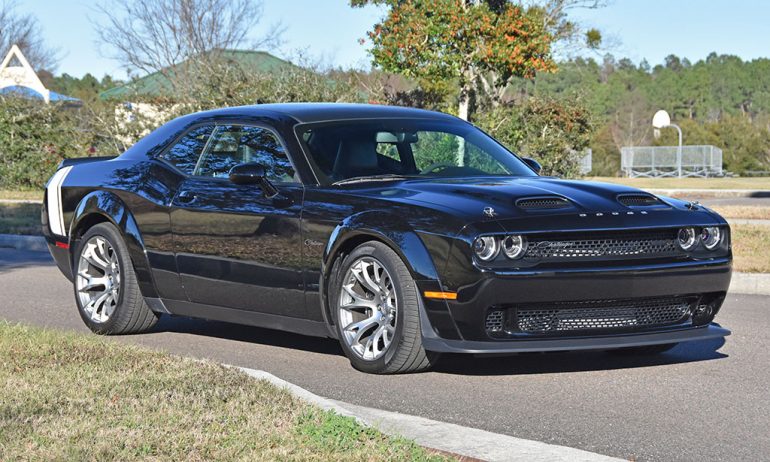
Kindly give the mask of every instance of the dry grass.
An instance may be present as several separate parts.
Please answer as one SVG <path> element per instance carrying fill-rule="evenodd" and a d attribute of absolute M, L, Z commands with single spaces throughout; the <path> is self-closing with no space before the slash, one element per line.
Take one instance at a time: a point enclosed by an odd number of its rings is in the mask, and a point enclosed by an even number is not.
<path fill-rule="evenodd" d="M 28 190 L 24 191 L 12 190 L 6 190 L 0 189 L 0 200 L 5 200 L 9 199 L 18 200 L 23 200 L 42 201 L 43 195 L 43 190 Z"/>
<path fill-rule="evenodd" d="M 0 234 L 40 235 L 42 233 L 41 226 L 41 204 L 33 203 L 14 203 L 0 202 Z"/>
<path fill-rule="evenodd" d="M 735 225 L 730 228 L 732 228 L 732 246 L 734 258 L 734 270 L 741 272 L 753 272 L 770 273 L 770 227 L 766 226 L 746 225 Z"/>
<path fill-rule="evenodd" d="M 628 178 L 606 177 L 594 177 L 586 179 L 591 180 L 622 184 L 643 189 L 738 189 L 761 190 L 770 190 L 770 177 L 721 178 L 684 178 L 680 179 L 676 178 Z"/>
<path fill-rule="evenodd" d="M 442 456 L 430 453 L 406 440 L 387 437 L 348 418 L 310 406 L 265 381 L 257 381 L 240 372 L 211 363 L 198 362 L 90 336 L 0 323 L 0 460 L 319 460 L 447 460 Z"/>
<path fill-rule="evenodd" d="M 748 206 L 723 205 L 721 206 L 717 206 L 709 207 L 721 215 L 726 218 L 743 219 L 757 219 L 770 220 L 770 207 Z"/>

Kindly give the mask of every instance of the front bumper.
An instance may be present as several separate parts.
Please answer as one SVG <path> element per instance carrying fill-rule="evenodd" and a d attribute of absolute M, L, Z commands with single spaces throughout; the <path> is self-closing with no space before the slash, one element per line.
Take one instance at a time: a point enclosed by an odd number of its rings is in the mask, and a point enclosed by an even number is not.
<path fill-rule="evenodd" d="M 672 330 L 664 332 L 654 332 L 582 337 L 516 340 L 502 341 L 485 341 L 453 340 L 445 339 L 434 336 L 424 336 L 423 345 L 426 350 L 434 352 L 447 353 L 490 354 L 507 354 L 533 352 L 543 352 L 585 350 L 601 350 L 630 347 L 666 344 L 722 338 L 729 335 L 730 331 L 716 324 L 712 324 L 707 326 Z"/>
<path fill-rule="evenodd" d="M 643 300 L 658 297 L 687 297 L 697 301 L 693 306 L 703 303 L 713 303 L 714 313 L 718 311 L 729 286 L 731 277 L 731 261 L 729 257 L 697 262 L 684 262 L 642 266 L 606 267 L 509 273 L 492 271 L 484 271 L 474 283 L 457 288 L 457 300 L 449 301 L 424 300 L 425 318 L 423 337 L 426 350 L 440 352 L 505 353 L 591 349 L 605 349 L 671 343 L 729 336 L 729 331 L 718 326 L 708 325 L 710 318 L 696 324 L 687 319 L 682 322 L 636 327 L 632 326 L 615 329 L 537 333 L 512 331 L 501 335 L 491 335 L 485 324 L 487 314 L 499 307 L 516 311 L 518 306 L 604 300 Z M 418 284 L 421 290 L 437 290 L 428 284 Z"/>

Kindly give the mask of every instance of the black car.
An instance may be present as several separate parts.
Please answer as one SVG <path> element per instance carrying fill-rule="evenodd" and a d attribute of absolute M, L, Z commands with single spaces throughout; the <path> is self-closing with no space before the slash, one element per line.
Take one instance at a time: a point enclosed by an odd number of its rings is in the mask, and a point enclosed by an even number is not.
<path fill-rule="evenodd" d="M 261 326 L 314 336 L 338 338 L 353 367 L 372 373 L 397 373 L 428 369 L 442 353 L 502 354 L 524 352 L 601 349 L 650 354 L 667 350 L 679 342 L 724 337 L 730 333 L 712 322 L 726 295 L 731 275 L 730 229 L 723 218 L 699 204 L 655 196 L 626 186 L 539 176 L 538 162 L 517 156 L 473 125 L 446 114 L 413 109 L 367 105 L 319 104 L 277 104 L 223 109 L 183 116 L 162 126 L 118 157 L 65 160 L 47 185 L 42 227 L 58 267 L 73 283 L 80 316 L 92 331 L 102 334 L 138 333 L 150 329 L 160 315 L 177 315 Z"/>

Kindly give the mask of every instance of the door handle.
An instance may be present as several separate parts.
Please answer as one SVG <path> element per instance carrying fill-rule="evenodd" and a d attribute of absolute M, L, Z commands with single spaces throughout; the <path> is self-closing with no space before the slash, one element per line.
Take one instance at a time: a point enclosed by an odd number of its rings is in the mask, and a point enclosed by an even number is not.
<path fill-rule="evenodd" d="M 178 194 L 177 198 L 180 203 L 184 204 L 188 204 L 194 202 L 197 197 L 197 196 L 194 192 L 190 191 L 183 191 Z"/>

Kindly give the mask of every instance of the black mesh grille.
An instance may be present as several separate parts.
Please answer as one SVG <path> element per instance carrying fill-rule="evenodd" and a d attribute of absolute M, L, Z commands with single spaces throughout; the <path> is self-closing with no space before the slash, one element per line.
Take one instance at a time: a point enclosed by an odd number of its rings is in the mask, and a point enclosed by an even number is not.
<path fill-rule="evenodd" d="M 529 242 L 524 258 L 544 261 L 585 260 L 594 260 L 620 258 L 624 259 L 641 258 L 659 258 L 677 256 L 684 254 L 676 243 L 676 230 L 654 230 L 650 231 L 610 232 L 560 234 L 547 236 L 533 236 L 529 238 Z"/>
<path fill-rule="evenodd" d="M 504 311 L 500 310 L 494 310 L 489 312 L 485 321 L 485 327 L 487 331 L 495 333 L 503 331 L 504 325 Z"/>
<path fill-rule="evenodd" d="M 629 194 L 627 195 L 622 195 L 617 198 L 620 203 L 627 206 L 648 206 L 661 205 L 662 203 L 659 199 L 653 196 L 644 194 Z"/>
<path fill-rule="evenodd" d="M 516 306 L 516 324 L 519 331 L 529 333 L 551 333 L 581 331 L 630 329 L 663 326 L 684 322 L 689 316 L 692 299 L 686 296 L 629 300 L 600 300 Z"/>
<path fill-rule="evenodd" d="M 516 206 L 522 209 L 530 210 L 537 209 L 555 209 L 572 207 L 571 206 L 570 202 L 563 198 L 557 197 L 538 197 L 534 198 L 527 198 L 516 200 Z"/>

